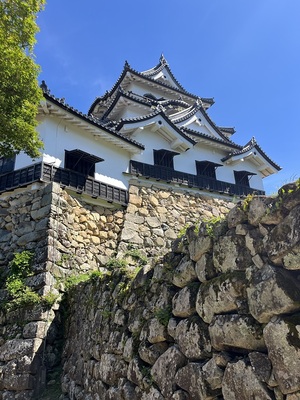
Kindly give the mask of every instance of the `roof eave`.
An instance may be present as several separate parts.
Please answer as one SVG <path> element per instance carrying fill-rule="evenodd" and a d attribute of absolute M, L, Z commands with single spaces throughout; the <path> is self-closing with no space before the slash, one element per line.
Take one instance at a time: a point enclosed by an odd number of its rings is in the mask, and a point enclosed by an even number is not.
<path fill-rule="evenodd" d="M 61 103 L 59 99 L 57 99 L 50 95 L 44 93 L 47 105 L 47 109 L 50 114 L 56 115 L 62 118 L 68 122 L 82 128 L 92 134 L 95 138 L 100 137 L 108 142 L 112 142 L 118 147 L 126 150 L 132 153 L 137 153 L 146 148 L 141 144 L 123 136 L 109 129 L 99 125 L 99 124 L 95 119 L 80 112 L 67 105 Z M 46 115 L 45 110 L 43 105 L 41 115 Z"/>

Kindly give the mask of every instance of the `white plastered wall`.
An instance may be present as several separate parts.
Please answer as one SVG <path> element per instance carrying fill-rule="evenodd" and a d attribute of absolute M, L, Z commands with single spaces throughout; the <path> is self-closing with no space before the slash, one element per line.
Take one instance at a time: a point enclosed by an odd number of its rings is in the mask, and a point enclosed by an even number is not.
<path fill-rule="evenodd" d="M 227 154 L 220 150 L 199 144 L 193 147 L 191 143 L 191 148 L 185 152 L 183 152 L 178 155 L 174 156 L 174 169 L 180 171 L 192 174 L 196 174 L 196 161 L 209 161 L 224 165 L 216 169 L 216 178 L 221 181 L 235 184 L 234 171 L 240 171 L 244 170 L 258 174 L 251 177 L 250 181 L 250 187 L 261 190 L 263 190 L 262 176 L 260 174 L 252 163 L 246 160 L 243 162 L 241 161 L 233 165 L 227 165 L 220 160 Z M 144 128 L 144 130 L 140 131 L 134 138 L 145 145 L 146 149 L 142 154 L 136 155 L 133 158 L 134 160 L 149 164 L 153 164 L 153 149 L 164 149 L 172 151 L 177 151 L 172 149 L 169 143 L 157 132 L 151 132 L 149 128 Z"/>
<path fill-rule="evenodd" d="M 79 149 L 88 153 L 101 157 L 104 161 L 96 164 L 95 178 L 109 184 L 125 188 L 128 184 L 127 179 L 122 172 L 128 172 L 130 156 L 129 152 L 118 147 L 111 143 L 106 142 L 100 138 L 95 139 L 93 135 L 63 120 L 53 116 L 49 116 L 44 118 L 38 127 L 39 132 L 44 145 L 43 155 L 40 159 L 34 160 L 37 162 L 42 160 L 46 162 L 53 162 L 55 166 L 64 167 L 65 150 L 70 150 Z M 26 167 L 34 162 L 34 161 L 23 153 L 17 156 L 15 169 Z"/>

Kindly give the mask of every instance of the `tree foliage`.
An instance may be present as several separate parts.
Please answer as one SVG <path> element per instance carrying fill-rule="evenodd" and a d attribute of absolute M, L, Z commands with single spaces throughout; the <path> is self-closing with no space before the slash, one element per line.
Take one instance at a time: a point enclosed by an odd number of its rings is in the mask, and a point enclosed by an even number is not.
<path fill-rule="evenodd" d="M 42 143 L 36 130 L 37 122 L 36 117 L 39 104 L 42 98 L 42 92 L 39 87 L 37 78 L 39 73 L 39 68 L 34 59 L 33 49 L 35 42 L 35 36 L 38 30 L 36 22 L 37 13 L 43 8 L 45 0 L 0 0 L 0 156 L 11 156 L 22 151 L 34 158 L 39 155 L 39 151 L 42 147 Z"/>

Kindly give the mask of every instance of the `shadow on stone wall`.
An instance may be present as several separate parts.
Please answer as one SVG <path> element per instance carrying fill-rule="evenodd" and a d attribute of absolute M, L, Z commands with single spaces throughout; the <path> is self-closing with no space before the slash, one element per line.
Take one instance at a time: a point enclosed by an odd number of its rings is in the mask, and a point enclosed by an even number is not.
<path fill-rule="evenodd" d="M 4 400 L 30 400 L 46 384 L 43 400 L 59 397 L 63 400 L 120 400 L 257 399 L 276 399 L 296 400 L 300 395 L 300 259 L 300 186 L 296 183 L 282 187 L 277 198 L 249 196 L 234 207 L 226 201 L 148 187 L 131 186 L 130 192 L 131 202 L 126 210 L 114 210 L 84 203 L 54 185 L 32 193 L 2 199 L 2 210 L 0 214 L 1 246 L 0 266 L 5 271 L 14 251 L 40 249 L 36 254 L 35 272 L 29 284 L 42 296 L 50 292 L 58 296 L 52 308 L 46 311 L 38 307 L 0 315 L 0 396 Z M 75 284 L 68 290 L 64 281 L 75 272 L 79 275 L 88 274 L 87 281 Z M 38 234 L 30 232 L 39 226 Z M 59 395 L 60 380 L 63 394 Z M 0 293 L 5 298 L 5 287 Z"/>
<path fill-rule="evenodd" d="M 278 198 L 248 197 L 229 212 L 226 222 L 212 220 L 186 230 L 186 234 L 174 241 L 172 249 L 153 266 L 147 265 L 140 268 L 135 278 L 127 278 L 124 271 L 85 285 L 69 297 L 70 313 L 64 355 L 62 386 L 66 399 L 102 399 L 106 400 L 221 399 L 229 400 L 256 399 L 297 399 L 300 395 L 300 196 L 299 184 L 295 183 L 281 188 Z"/>

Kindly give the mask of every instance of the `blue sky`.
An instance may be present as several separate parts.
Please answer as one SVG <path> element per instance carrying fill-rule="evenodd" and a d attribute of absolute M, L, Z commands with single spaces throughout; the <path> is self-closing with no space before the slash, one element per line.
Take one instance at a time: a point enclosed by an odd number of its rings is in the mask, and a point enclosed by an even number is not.
<path fill-rule="evenodd" d="M 49 0 L 44 10 L 38 17 L 39 32 L 35 49 L 36 59 L 42 70 L 40 80 L 44 79 L 54 96 L 66 98 L 67 103 L 85 113 L 94 99 L 110 89 L 121 73 L 126 59 L 135 70 L 143 71 L 156 65 L 162 52 L 167 60 L 173 73 L 185 89 L 194 94 L 204 97 L 214 97 L 215 103 L 208 112 L 210 116 L 217 125 L 235 127 L 236 132 L 232 138 L 237 144 L 245 144 L 253 135 L 263 149 L 284 170 L 264 180 L 267 194 L 275 193 L 281 185 L 299 177 L 300 127 L 300 0 L 153 0 L 149 2 L 134 0 Z"/>

